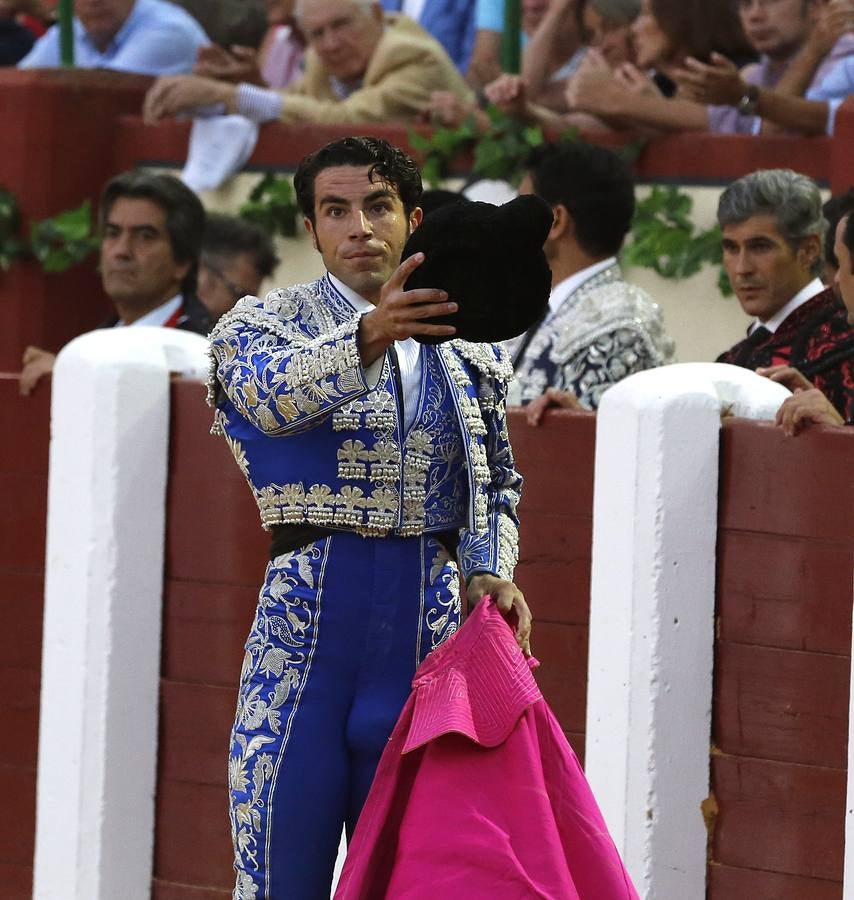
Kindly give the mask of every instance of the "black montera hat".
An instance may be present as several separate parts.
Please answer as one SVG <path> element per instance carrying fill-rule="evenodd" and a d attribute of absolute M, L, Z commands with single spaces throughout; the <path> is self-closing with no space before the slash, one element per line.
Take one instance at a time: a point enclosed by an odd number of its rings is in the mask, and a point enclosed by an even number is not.
<path fill-rule="evenodd" d="M 533 195 L 522 195 L 501 206 L 480 202 L 459 203 L 439 208 L 427 215 L 408 240 L 402 255 L 403 260 L 417 252 L 425 253 L 425 260 L 406 280 L 405 289 L 442 288 L 459 308 L 455 314 L 426 321 L 454 326 L 457 330 L 453 337 L 469 341 L 502 341 L 523 333 L 541 318 L 546 311 L 551 285 L 551 272 L 542 249 L 554 218 L 547 203 Z M 422 343 L 438 343 L 449 338 L 417 337 Z"/>

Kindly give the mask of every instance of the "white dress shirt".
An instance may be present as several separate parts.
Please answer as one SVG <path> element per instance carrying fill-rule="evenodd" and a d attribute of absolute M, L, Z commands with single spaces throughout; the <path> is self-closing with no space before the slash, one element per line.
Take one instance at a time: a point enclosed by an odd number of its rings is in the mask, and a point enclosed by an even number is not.
<path fill-rule="evenodd" d="M 814 278 L 789 301 L 773 316 L 763 323 L 756 319 L 748 328 L 748 336 L 757 328 L 761 325 L 774 334 L 786 318 L 798 308 L 818 294 L 825 290 L 825 286 L 819 278 Z"/>
<path fill-rule="evenodd" d="M 163 326 L 180 308 L 182 304 L 182 296 L 179 294 L 138 319 L 130 323 L 125 323 L 119 318 L 114 327 L 149 326 Z"/>
<path fill-rule="evenodd" d="M 421 359 L 421 344 L 412 337 L 402 341 L 395 341 L 394 346 L 398 357 L 403 394 L 404 418 L 404 431 L 408 430 L 414 422 L 420 397 L 422 372 Z M 338 292 L 361 316 L 374 309 L 374 305 L 362 297 L 330 273 L 328 277 L 332 285 Z M 384 358 L 384 354 L 364 369 L 366 380 L 371 387 L 376 387 L 381 375 Z"/>

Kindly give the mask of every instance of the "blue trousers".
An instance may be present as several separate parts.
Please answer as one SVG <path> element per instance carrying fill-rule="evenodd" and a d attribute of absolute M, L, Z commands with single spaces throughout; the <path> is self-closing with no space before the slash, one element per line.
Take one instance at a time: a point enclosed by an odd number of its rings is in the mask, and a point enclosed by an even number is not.
<path fill-rule="evenodd" d="M 460 614 L 458 568 L 439 541 L 429 536 L 405 538 L 366 538 L 343 532 L 278 557 L 268 567 L 253 626 L 247 639 L 229 760 L 230 809 L 236 873 L 235 900 L 328 900 L 342 825 L 352 832 L 370 786 L 380 756 L 410 690 L 412 675 L 427 653 L 458 629 Z"/>

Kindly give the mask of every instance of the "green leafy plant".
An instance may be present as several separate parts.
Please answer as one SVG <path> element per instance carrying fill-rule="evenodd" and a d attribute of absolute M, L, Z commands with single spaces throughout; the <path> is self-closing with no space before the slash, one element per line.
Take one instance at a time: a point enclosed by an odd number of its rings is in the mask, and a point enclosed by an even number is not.
<path fill-rule="evenodd" d="M 707 264 L 721 265 L 720 230 L 716 227 L 699 231 L 689 218 L 694 203 L 688 194 L 673 186 L 656 186 L 646 198 L 637 204 L 630 241 L 622 253 L 625 264 L 651 268 L 666 279 L 682 279 L 694 274 Z M 422 158 L 422 176 L 427 184 L 437 187 L 450 173 L 454 159 L 469 154 L 472 159 L 471 173 L 476 176 L 517 183 L 530 150 L 544 142 L 545 138 L 541 128 L 528 126 L 492 107 L 486 110 L 492 126 L 486 131 L 480 131 L 473 116 L 457 128 L 436 128 L 428 137 L 410 129 L 409 142 Z M 615 152 L 631 165 L 639 156 L 648 142 L 645 138 L 617 147 Z M 722 270 L 717 284 L 725 297 L 733 294 L 728 279 Z M 577 140 L 577 130 L 570 129 L 559 136 L 558 142 Z"/>
<path fill-rule="evenodd" d="M 14 261 L 25 253 L 26 247 L 20 239 L 20 215 L 16 198 L 12 192 L 0 186 L 0 269 L 8 270 Z"/>
<path fill-rule="evenodd" d="M 674 186 L 655 186 L 647 197 L 637 203 L 631 231 L 631 239 L 623 251 L 622 258 L 625 264 L 651 268 L 666 279 L 683 279 L 695 274 L 708 264 L 720 266 L 722 261 L 720 229 L 716 226 L 699 231 L 690 219 L 693 203 L 691 196 Z M 717 284 L 725 296 L 732 293 L 728 280 L 723 272 Z"/>
<path fill-rule="evenodd" d="M 31 223 L 30 250 L 46 272 L 62 272 L 85 259 L 99 247 L 99 240 L 93 229 L 91 202 L 87 199 L 78 207 L 61 213 L 53 217 Z"/>
<path fill-rule="evenodd" d="M 450 172 L 453 161 L 458 157 L 470 154 L 472 158 L 471 174 L 478 177 L 503 180 L 516 184 L 521 176 L 525 160 L 532 149 L 544 143 L 545 137 L 541 127 L 527 125 L 491 106 L 485 110 L 491 124 L 488 130 L 480 131 L 473 116 L 456 128 L 436 128 L 428 137 L 410 129 L 408 142 L 422 157 L 421 171 L 424 181 L 431 186 L 437 186 Z M 560 140 L 574 140 L 577 133 L 572 128 L 561 136 Z"/>
<path fill-rule="evenodd" d="M 268 172 L 259 181 L 250 193 L 248 201 L 239 208 L 239 215 L 258 225 L 271 235 L 281 234 L 286 237 L 292 237 L 296 234 L 299 211 L 293 187 L 289 178 Z"/>

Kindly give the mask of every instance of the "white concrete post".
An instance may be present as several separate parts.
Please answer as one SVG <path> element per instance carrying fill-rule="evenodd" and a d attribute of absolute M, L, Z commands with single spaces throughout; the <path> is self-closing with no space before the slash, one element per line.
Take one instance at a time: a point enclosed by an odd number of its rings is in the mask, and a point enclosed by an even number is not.
<path fill-rule="evenodd" d="M 111 900 L 149 897 L 151 885 L 166 484 L 170 372 L 204 376 L 206 340 L 174 329 L 135 327 L 94 332 L 73 340 L 59 355 L 53 377 L 44 624 L 38 771 L 34 897 L 38 900 Z"/>
<path fill-rule="evenodd" d="M 621 382 L 604 394 L 597 420 L 585 769 L 613 836 L 641 896 L 647 900 L 684 900 L 705 897 L 706 832 L 700 806 L 708 793 L 720 416 L 726 412 L 742 417 L 771 418 L 789 391 L 753 373 L 735 366 L 697 363 L 669 366 L 640 373 Z"/>

